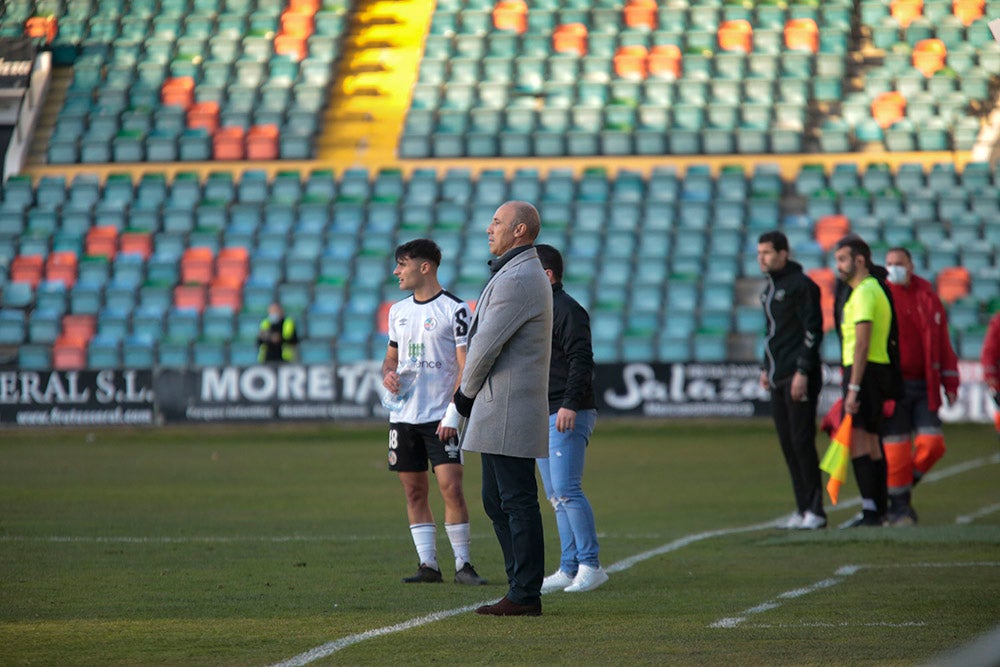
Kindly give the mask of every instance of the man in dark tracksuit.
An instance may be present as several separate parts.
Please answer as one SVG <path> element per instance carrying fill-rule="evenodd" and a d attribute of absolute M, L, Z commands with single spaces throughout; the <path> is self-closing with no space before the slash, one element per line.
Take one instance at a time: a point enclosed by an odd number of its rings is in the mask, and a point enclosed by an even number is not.
<path fill-rule="evenodd" d="M 823 319 L 819 286 L 804 273 L 801 264 L 790 260 L 787 237 L 777 230 L 760 235 L 758 242 L 758 262 L 767 279 L 767 286 L 760 296 L 767 322 L 765 351 L 760 380 L 762 387 L 770 390 L 773 417 L 781 446 L 791 477 L 797 508 L 779 527 L 794 529 L 815 529 L 825 527 L 827 522 L 823 507 L 821 478 L 815 440 L 818 397 L 823 382 L 819 352 L 823 334 Z"/>

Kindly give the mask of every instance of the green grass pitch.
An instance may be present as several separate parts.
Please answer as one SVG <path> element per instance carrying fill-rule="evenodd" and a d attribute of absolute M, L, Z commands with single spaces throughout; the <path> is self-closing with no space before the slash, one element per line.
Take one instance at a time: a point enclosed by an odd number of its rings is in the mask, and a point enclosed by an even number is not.
<path fill-rule="evenodd" d="M 473 563 L 491 585 L 474 589 L 451 584 L 451 554 L 442 527 L 438 531 L 439 555 L 447 580 L 441 585 L 402 585 L 399 580 L 417 566 L 398 481 L 386 469 L 386 428 L 321 425 L 90 430 L 11 430 L 0 432 L 0 665 L 98 665 L 443 664 L 910 665 L 922 663 L 1000 624 L 1000 446 L 989 425 L 946 425 L 948 453 L 913 495 L 920 526 L 789 533 L 765 526 L 792 510 L 790 483 L 769 421 L 599 422 L 588 456 L 584 486 L 595 509 L 604 565 L 612 570 L 610 582 L 592 593 L 546 595 L 542 618 L 484 618 L 462 609 L 497 599 L 506 592 L 500 551 L 481 506 L 478 455 L 467 456 L 465 487 L 472 515 Z M 547 573 L 557 566 L 559 548 L 551 508 L 544 502 Z M 834 526 L 857 512 L 855 484 L 849 479 L 838 508 L 828 508 Z M 440 524 L 444 513 L 436 491 L 431 502 Z"/>

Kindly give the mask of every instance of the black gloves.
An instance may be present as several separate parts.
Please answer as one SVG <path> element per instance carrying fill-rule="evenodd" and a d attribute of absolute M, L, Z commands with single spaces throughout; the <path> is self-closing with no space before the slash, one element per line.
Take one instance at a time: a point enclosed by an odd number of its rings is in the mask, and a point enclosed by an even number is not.
<path fill-rule="evenodd" d="M 459 414 L 467 419 L 471 415 L 471 411 L 474 403 L 474 398 L 466 397 L 459 388 L 454 394 L 453 401 Z"/>

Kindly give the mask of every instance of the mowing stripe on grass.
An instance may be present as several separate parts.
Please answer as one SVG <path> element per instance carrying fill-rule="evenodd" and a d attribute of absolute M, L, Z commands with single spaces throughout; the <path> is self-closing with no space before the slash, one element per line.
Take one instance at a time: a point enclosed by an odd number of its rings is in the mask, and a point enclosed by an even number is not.
<path fill-rule="evenodd" d="M 889 622 L 870 622 L 862 623 L 845 621 L 836 623 L 822 622 L 778 623 L 747 623 L 740 626 L 744 628 L 765 629 L 810 628 L 808 627 L 825 628 L 872 627 L 902 628 L 909 627 L 923 627 L 929 625 L 925 622 L 921 621 L 910 621 L 893 623 Z"/>
<path fill-rule="evenodd" d="M 398 536 L 370 535 L 339 535 L 317 536 L 313 535 L 267 536 L 178 536 L 174 537 L 122 536 L 28 536 L 0 535 L 0 543 L 28 541 L 60 543 L 130 543 L 143 544 L 228 543 L 251 542 L 272 543 L 400 540 Z M 657 548 L 620 561 L 605 569 L 609 572 L 622 571 L 638 563 L 663 554 L 668 553 L 705 539 L 771 528 L 788 517 L 784 516 L 772 521 L 739 528 L 722 529 L 683 537 Z M 982 457 L 930 472 L 922 480 L 921 484 L 928 484 L 989 465 L 1000 463 L 1000 453 L 986 457 Z M 838 505 L 827 510 L 827 514 L 860 506 L 861 498 L 856 496 L 842 500 Z M 994 505 L 967 516 L 975 518 L 1000 510 L 1000 505 Z M 629 535 L 628 537 L 657 538 L 650 535 Z M 959 517 L 956 523 L 968 523 Z"/>
<path fill-rule="evenodd" d="M 29 541 L 59 543 L 124 543 L 147 544 L 174 544 L 207 543 L 216 544 L 254 542 L 269 543 L 323 542 L 370 541 L 397 541 L 401 539 L 396 536 L 370 535 L 351 535 L 305 536 L 301 535 L 281 536 L 193 536 L 175 537 L 105 536 L 18 536 L 0 535 L 0 542 L 24 542 Z"/>
<path fill-rule="evenodd" d="M 279 663 L 272 667 L 300 667 L 329 656 L 342 649 L 365 640 L 421 626 L 474 609 L 485 602 L 459 608 L 439 612 L 391 626 L 356 634 L 326 643 Z M 773 528 L 779 523 L 783 518 L 743 527 L 713 530 L 683 537 L 659 547 L 616 562 L 605 569 L 610 573 L 624 571 L 639 563 L 654 557 L 680 549 L 696 542 L 714 537 L 718 537 Z M 1000 463 L 1000 453 L 989 457 L 983 457 L 959 464 L 924 476 L 924 483 L 928 483 L 990 464 Z M 845 509 L 860 504 L 860 497 L 854 497 L 839 504 L 837 509 Z"/>
<path fill-rule="evenodd" d="M 842 583 L 850 576 L 864 569 L 937 568 L 996 567 L 1000 567 L 1000 562 L 931 562 L 908 564 L 889 564 L 845 565 L 836 569 L 834 577 L 821 580 L 802 588 L 795 589 L 778 594 L 775 599 L 767 601 L 749 608 L 741 612 L 739 616 L 722 618 L 710 624 L 709 628 L 731 629 L 740 626 L 747 627 L 743 624 L 749 616 L 772 610 L 782 606 L 782 600 L 795 599 Z"/>

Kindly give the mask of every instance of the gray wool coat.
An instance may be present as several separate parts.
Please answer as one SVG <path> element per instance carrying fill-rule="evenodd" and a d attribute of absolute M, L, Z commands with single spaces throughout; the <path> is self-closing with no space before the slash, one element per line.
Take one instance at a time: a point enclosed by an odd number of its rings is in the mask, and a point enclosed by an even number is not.
<path fill-rule="evenodd" d="M 535 250 L 531 248 L 513 257 L 490 279 L 479 298 L 470 327 L 466 361 L 460 387 L 464 395 L 476 399 L 462 435 L 462 449 L 469 451 L 525 458 L 544 458 L 548 456 L 548 381 L 553 320 L 552 289 Z"/>

